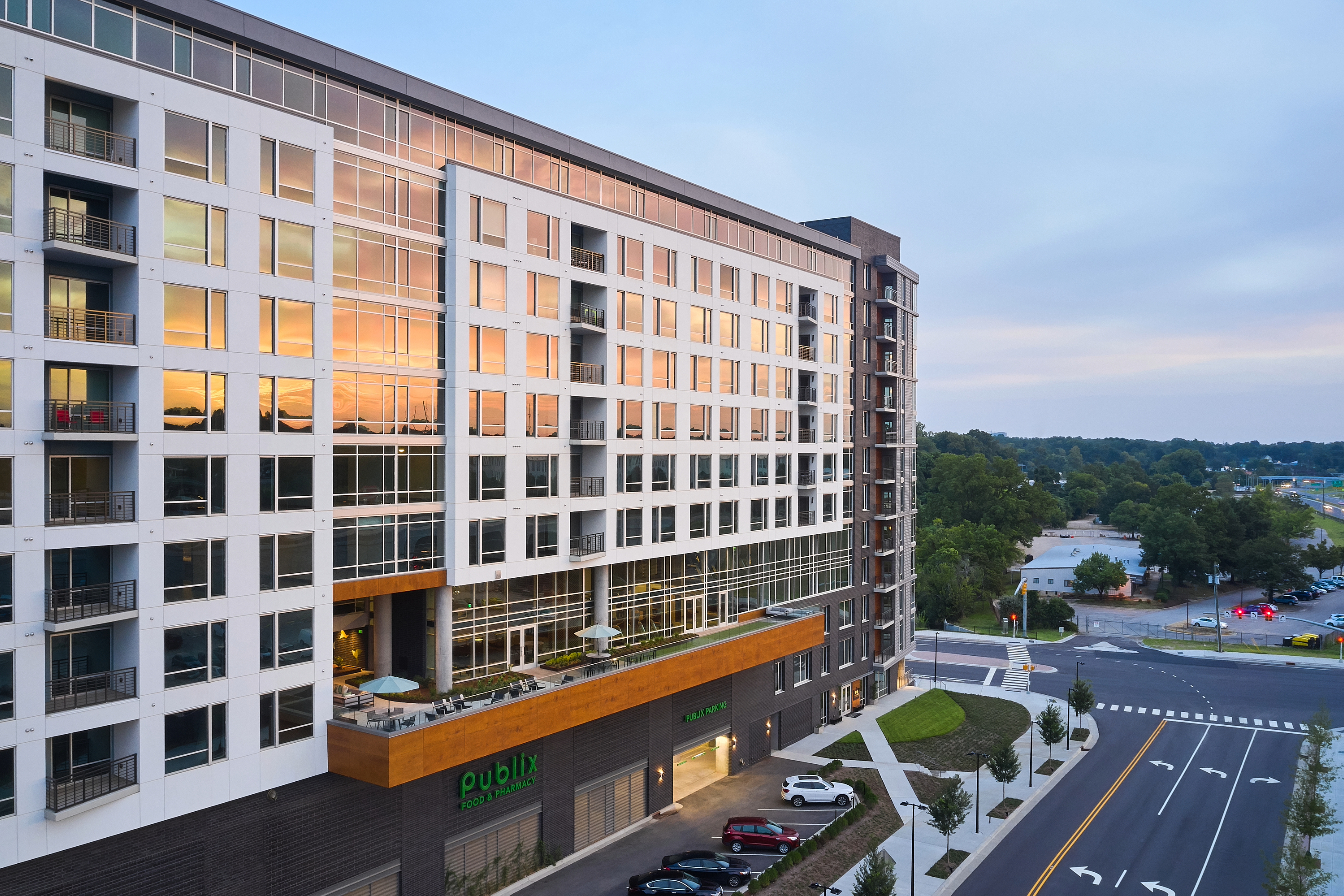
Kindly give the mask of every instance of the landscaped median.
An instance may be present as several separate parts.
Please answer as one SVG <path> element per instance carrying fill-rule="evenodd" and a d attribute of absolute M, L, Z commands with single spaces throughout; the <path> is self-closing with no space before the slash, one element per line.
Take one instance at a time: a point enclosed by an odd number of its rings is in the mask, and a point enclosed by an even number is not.
<path fill-rule="evenodd" d="M 1273 645 L 1264 647 L 1255 645 L 1223 643 L 1223 652 L 1264 656 L 1281 656 L 1333 660 L 1338 660 L 1338 645 L 1333 642 L 1333 635 L 1329 635 L 1322 649 L 1316 650 Z M 1212 640 L 1186 640 L 1151 638 L 1144 638 L 1142 642 L 1144 646 L 1160 650 L 1216 651 L 1218 645 Z M 1293 634 L 1295 630 L 1285 632 Z M 1328 634 L 1322 629 L 1321 634 Z"/>

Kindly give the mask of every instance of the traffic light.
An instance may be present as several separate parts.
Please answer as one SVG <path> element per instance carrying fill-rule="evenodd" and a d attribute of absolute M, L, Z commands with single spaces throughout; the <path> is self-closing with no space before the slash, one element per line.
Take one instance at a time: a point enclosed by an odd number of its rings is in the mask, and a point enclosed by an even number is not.
<path fill-rule="evenodd" d="M 1010 619 L 1012 622 L 1016 622 L 1017 618 L 1016 614 L 1014 613 L 1015 614 L 1010 614 Z"/>

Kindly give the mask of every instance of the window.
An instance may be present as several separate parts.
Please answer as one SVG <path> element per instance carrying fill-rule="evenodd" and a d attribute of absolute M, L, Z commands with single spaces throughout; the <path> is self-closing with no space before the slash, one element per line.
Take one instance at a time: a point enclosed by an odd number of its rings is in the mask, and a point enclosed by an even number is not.
<path fill-rule="evenodd" d="M 526 394 L 526 437 L 559 438 L 559 395 Z"/>
<path fill-rule="evenodd" d="M 263 535 L 259 537 L 259 591 L 280 590 L 313 585 L 313 533 L 308 532 L 274 535 Z"/>
<path fill-rule="evenodd" d="M 617 383 L 629 386 L 642 386 L 643 382 L 642 371 L 642 349 L 635 346 L 617 345 L 616 349 L 617 361 Z"/>
<path fill-rule="evenodd" d="M 822 468 L 823 472 L 822 481 L 827 482 L 835 481 L 835 461 L 836 455 L 832 453 L 822 455 Z"/>
<path fill-rule="evenodd" d="M 165 112 L 164 146 L 165 150 L 164 171 L 221 184 L 227 183 L 227 127 L 172 112 Z"/>
<path fill-rule="evenodd" d="M 719 392 L 727 394 L 738 394 L 740 390 L 739 376 L 740 370 L 740 362 L 720 358 L 719 365 Z"/>
<path fill-rule="evenodd" d="M 740 301 L 740 292 L 739 288 L 740 276 L 740 269 L 720 264 L 719 295 L 722 300 Z"/>
<path fill-rule="evenodd" d="M 775 376 L 776 384 L 776 398 L 791 399 L 792 395 L 793 373 L 791 368 L 777 367 Z"/>
<path fill-rule="evenodd" d="M 314 630 L 314 612 L 311 608 L 277 613 L 262 614 L 259 618 L 259 657 L 261 669 L 271 669 L 313 661 Z"/>
<path fill-rule="evenodd" d="M 712 425 L 710 415 L 710 407 L 706 405 L 689 405 L 689 439 L 694 440 L 710 440 L 712 433 Z"/>
<path fill-rule="evenodd" d="M 739 457 L 735 455 L 719 455 L 719 487 L 735 487 L 738 483 L 738 477 Z"/>
<path fill-rule="evenodd" d="M 770 483 L 770 471 L 769 467 L 770 455 L 766 454 L 758 454 L 752 455 L 751 464 L 751 485 L 756 486 L 768 486 Z"/>
<path fill-rule="evenodd" d="M 712 487 L 712 471 L 713 455 L 690 455 L 690 489 L 706 489 Z"/>
<path fill-rule="evenodd" d="M 559 497 L 559 455 L 526 456 L 525 467 L 525 497 Z"/>
<path fill-rule="evenodd" d="M 260 141 L 260 193 L 314 205 L 314 188 L 315 154 L 313 150 L 262 137 Z"/>
<path fill-rule="evenodd" d="M 477 261 L 470 261 L 468 270 L 469 278 L 469 300 L 471 306 L 491 310 L 506 311 L 506 270 L 504 266 Z M 531 287 L 533 275 L 529 273 L 529 287 Z"/>
<path fill-rule="evenodd" d="M 822 522 L 830 522 L 834 520 L 835 516 L 835 493 L 824 494 L 822 502 L 823 506 L 822 517 Z"/>
<path fill-rule="evenodd" d="M 750 437 L 752 441 L 761 441 L 768 440 L 768 419 L 769 411 L 765 409 L 751 409 L 751 432 Z"/>
<path fill-rule="evenodd" d="M 671 338 L 676 338 L 676 303 L 666 299 L 654 298 L 653 321 L 656 335 Z"/>
<path fill-rule="evenodd" d="M 443 470 L 445 451 L 442 446 L 420 445 L 409 446 L 375 445 L 335 445 L 333 449 L 333 502 L 336 507 L 417 503 L 444 500 Z"/>
<path fill-rule="evenodd" d="M 469 520 L 469 565 L 479 565 L 503 562 L 505 558 L 505 520 L 501 519 Z"/>
<path fill-rule="evenodd" d="M 444 353 L 443 312 L 337 297 L 332 302 L 332 344 L 334 360 L 339 361 L 399 366 L 434 370 L 443 367 Z M 300 339 L 290 338 L 285 341 L 294 344 L 293 352 L 297 353 L 305 349 Z M 268 338 L 264 331 L 260 341 L 263 353 L 267 351 Z M 263 325 L 268 317 L 263 307 L 261 318 Z"/>
<path fill-rule="evenodd" d="M 830 645 L 822 645 L 820 652 L 820 674 L 823 676 L 830 674 L 831 668 Z"/>
<path fill-rule="evenodd" d="M 224 760 L 227 756 L 227 702 L 164 715 L 165 775 L 171 773 Z"/>
<path fill-rule="evenodd" d="M 823 414 L 824 430 L 824 441 L 829 442 L 833 442 L 837 441 L 837 433 L 838 429 L 839 415 L 835 414 Z M 865 411 L 865 422 L 867 416 Z M 869 434 L 865 430 L 865 435 Z"/>
<path fill-rule="evenodd" d="M 314 268 L 313 253 L 313 228 L 307 225 L 268 218 L 260 218 L 259 259 L 259 271 L 263 274 L 269 274 L 287 278 L 312 281 Z"/>
<path fill-rule="evenodd" d="M 313 457 L 285 456 L 276 457 L 264 456 L 259 458 L 259 511 L 264 512 L 277 512 L 313 509 Z"/>
<path fill-rule="evenodd" d="M 773 662 L 773 675 L 774 689 L 775 693 L 782 693 L 787 687 L 785 664 L 783 660 Z"/>
<path fill-rule="evenodd" d="M 13 664 L 14 652 L 12 651 L 0 652 L 0 720 L 14 718 L 14 671 Z M 12 799 L 12 786 L 13 782 L 11 776 L 9 783 L 11 788 L 8 795 Z M 0 790 L 0 800 L 4 799 L 5 793 Z M 7 814 L 0 806 L 0 815 Z M 3 787 L 4 780 L 0 777 L 0 787 Z M 12 813 L 12 804 L 9 809 Z M 0 774 L 4 770 L 0 768 Z"/>
<path fill-rule="evenodd" d="M 0 554 L 0 623 L 8 623 L 13 621 L 13 556 L 9 554 Z"/>
<path fill-rule="evenodd" d="M 751 368 L 751 395 L 758 397 L 770 397 L 770 384 L 769 379 L 770 369 L 769 365 L 752 363 Z"/>
<path fill-rule="evenodd" d="M 225 374 L 190 371 L 163 370 L 163 426 L 166 431 L 225 432 Z"/>
<path fill-rule="evenodd" d="M 784 410 L 777 410 L 775 413 L 775 440 L 781 442 L 792 441 L 792 426 L 793 412 Z"/>
<path fill-rule="evenodd" d="M 843 668 L 854 663 L 854 638 L 852 637 L 838 643 L 838 668 Z"/>
<path fill-rule="evenodd" d="M 474 435 L 490 437 L 501 437 L 505 435 L 505 392 L 471 390 L 469 394 L 468 411 L 468 435 Z"/>
<path fill-rule="evenodd" d="M 226 292 L 164 283 L 164 344 L 168 345 L 222 350 L 226 348 Z"/>
<path fill-rule="evenodd" d="M 643 455 L 617 455 L 617 493 L 637 493 L 643 491 Z"/>
<path fill-rule="evenodd" d="M 164 207 L 163 237 L 165 258 L 200 264 L 223 267 L 226 263 L 226 246 L 227 214 L 225 209 L 164 196 Z"/>
<path fill-rule="evenodd" d="M 792 660 L 793 672 L 793 683 L 795 687 L 808 682 L 812 677 L 812 656 L 810 652 L 801 653 L 793 656 Z"/>
<path fill-rule="evenodd" d="M 226 677 L 226 622 L 220 621 L 173 628 L 164 628 L 164 688 L 171 688 Z"/>
<path fill-rule="evenodd" d="M 616 511 L 617 547 L 628 547 L 641 546 L 643 539 L 643 512 L 641 507 Z"/>
<path fill-rule="evenodd" d="M 711 523 L 712 503 L 698 503 L 690 505 L 689 512 L 689 537 L 693 539 L 707 537 Z"/>
<path fill-rule="evenodd" d="M 767 322 L 759 319 L 750 318 L 751 344 L 751 350 L 755 352 L 764 353 L 768 353 L 767 332 Z"/>
<path fill-rule="evenodd" d="M 618 424 L 617 438 L 636 439 L 642 438 L 642 415 L 643 403 L 639 401 L 617 400 Z"/>
<path fill-rule="evenodd" d="M 738 501 L 723 501 L 718 504 L 718 531 L 719 535 L 735 534 L 738 530 Z"/>
<path fill-rule="evenodd" d="M 551 259 L 559 259 L 559 218 L 532 211 L 527 211 L 527 250 L 529 254 Z"/>
<path fill-rule="evenodd" d="M 259 301 L 259 351 L 264 354 L 273 354 L 292 357 L 313 357 L 313 304 L 305 302 L 261 297 Z"/>
<path fill-rule="evenodd" d="M 333 433 L 438 435 L 442 433 L 443 379 L 335 370 L 332 376 Z"/>
<path fill-rule="evenodd" d="M 650 403 L 654 417 L 651 436 L 655 439 L 666 440 L 672 440 L 676 438 L 676 404 L 665 402 Z"/>
<path fill-rule="evenodd" d="M 333 577 L 337 580 L 378 577 L 398 573 L 443 568 L 445 559 L 444 514 L 440 512 L 339 518 L 332 521 Z"/>
<path fill-rule="evenodd" d="M 13 68 L 0 66 L 0 134 L 12 137 L 13 131 Z M 26 9 L 21 9 L 11 13 L 11 18 L 22 17 L 25 21 L 20 21 L 19 24 L 26 24 Z M 0 815 L 6 814 L 2 809 Z M 4 794 L 0 794 L 2 800 Z"/>
<path fill-rule="evenodd" d="M 675 541 L 675 506 L 652 507 L 651 514 L 650 539 L 651 543 L 663 543 Z"/>
<path fill-rule="evenodd" d="M 763 274 L 752 274 L 752 305 L 756 307 L 770 308 L 769 277 Z"/>
<path fill-rule="evenodd" d="M 732 407 L 719 407 L 719 440 L 738 440 L 739 409 Z"/>
<path fill-rule="evenodd" d="M 706 344 L 711 343 L 711 324 L 710 309 L 695 306 L 690 306 L 690 323 L 691 341 Z"/>
<path fill-rule="evenodd" d="M 832 324 L 839 323 L 839 297 L 831 294 L 825 294 L 823 305 L 823 322 Z M 867 307 L 871 310 L 871 305 Z"/>
<path fill-rule="evenodd" d="M 530 272 L 527 275 L 527 315 L 556 320 L 559 318 L 559 278 Z M 501 306 L 498 310 L 502 310 L 503 288 L 499 290 Z"/>
<path fill-rule="evenodd" d="M 506 496 L 506 457 L 502 455 L 471 455 L 469 459 L 469 468 L 468 472 L 469 482 L 468 494 L 469 500 L 477 501 L 504 500 Z"/>
<path fill-rule="evenodd" d="M 731 347 L 740 347 L 740 316 L 727 312 L 719 312 L 719 341 L 721 345 Z"/>
<path fill-rule="evenodd" d="M 0 359 L 0 429 L 9 429 L 13 427 L 13 359 Z"/>
<path fill-rule="evenodd" d="M 823 402 L 831 403 L 837 401 L 838 374 L 823 374 L 821 378 L 823 386 L 822 395 Z"/>
<path fill-rule="evenodd" d="M 653 246 L 653 281 L 658 284 L 676 287 L 676 252 L 665 247 Z"/>
<path fill-rule="evenodd" d="M 164 457 L 164 517 L 212 515 L 226 513 L 226 473 L 227 457 Z"/>
<path fill-rule="evenodd" d="M 504 203 L 471 195 L 469 202 L 469 240 L 502 248 L 505 244 L 506 207 Z"/>
<path fill-rule="evenodd" d="M 694 290 L 698 293 L 706 295 L 713 295 L 712 270 L 712 262 L 703 258 L 692 257 Z"/>
<path fill-rule="evenodd" d="M 0 750 L 0 817 L 11 815 L 15 813 L 15 805 L 14 748 Z M 7 129 L 2 132 L 8 134 L 12 129 L 12 122 L 5 122 Z"/>
<path fill-rule="evenodd" d="M 314 701 L 314 685 L 310 685 L 260 695 L 260 747 L 267 748 L 313 737 Z"/>
<path fill-rule="evenodd" d="M 526 558 L 531 559 L 558 556 L 558 515 L 528 516 L 525 521 L 526 531 Z"/>
<path fill-rule="evenodd" d="M 494 374 L 505 374 L 505 330 L 496 328 L 472 326 L 469 329 L 469 371 Z"/>
<path fill-rule="evenodd" d="M 793 288 L 793 284 L 777 280 L 776 282 L 775 305 L 777 311 L 788 313 L 792 313 Z"/>
<path fill-rule="evenodd" d="M 164 543 L 164 603 L 220 597 L 226 595 L 226 539 Z"/>
<path fill-rule="evenodd" d="M 775 504 L 774 525 L 776 528 L 789 526 L 791 519 L 792 498 L 784 497 L 775 499 Z"/>
<path fill-rule="evenodd" d="M 313 429 L 313 380 L 278 377 L 259 377 L 259 432 L 311 433 Z"/>
<path fill-rule="evenodd" d="M 775 484 L 780 485 L 786 485 L 791 483 L 792 462 L 793 458 L 791 454 L 781 454 L 775 456 Z"/>
<path fill-rule="evenodd" d="M 776 323 L 775 328 L 775 355 L 788 356 L 792 355 L 792 348 L 793 328 L 789 325 Z"/>
<path fill-rule="evenodd" d="M 652 350 L 652 384 L 654 388 L 669 389 L 676 389 L 676 353 L 658 350 Z"/>
<path fill-rule="evenodd" d="M 442 213 L 444 184 L 436 178 L 365 158 L 361 158 L 338 150 L 334 154 L 333 200 L 336 214 L 439 236 L 444 236 Z"/>
<path fill-rule="evenodd" d="M 839 363 L 839 346 L 838 335 L 834 334 L 823 334 L 822 345 L 823 350 L 822 355 L 822 360 L 827 363 Z"/>
<path fill-rule="evenodd" d="M 698 392 L 712 392 L 712 358 L 692 355 L 690 359 L 691 389 Z"/>
<path fill-rule="evenodd" d="M 527 333 L 526 375 L 530 377 L 555 379 L 559 379 L 559 337 Z M 502 365 L 502 352 L 500 360 Z"/>
<path fill-rule="evenodd" d="M 636 279 L 643 279 L 644 273 L 644 242 L 624 237 L 618 237 L 619 267 L 619 274 Z"/>
<path fill-rule="evenodd" d="M 844 628 L 853 624 L 853 599 L 850 599 L 839 602 L 838 607 L 838 620 L 839 628 Z"/>
<path fill-rule="evenodd" d="M 644 296 L 639 294 L 617 291 L 617 328 L 635 332 L 643 332 L 643 308 Z"/>
<path fill-rule="evenodd" d="M 651 491 L 668 491 L 675 490 L 675 455 L 652 455 L 650 467 L 651 472 L 650 479 Z"/>

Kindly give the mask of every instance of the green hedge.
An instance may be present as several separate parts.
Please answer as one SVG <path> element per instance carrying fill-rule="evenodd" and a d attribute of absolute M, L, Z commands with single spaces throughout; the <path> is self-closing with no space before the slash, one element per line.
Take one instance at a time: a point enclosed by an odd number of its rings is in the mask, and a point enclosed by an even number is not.
<path fill-rule="evenodd" d="M 748 884 L 748 892 L 755 893 L 769 886 L 785 872 L 824 846 L 853 823 L 862 818 L 876 801 L 876 795 L 865 781 L 845 779 L 841 782 L 853 787 L 858 799 L 852 807 L 838 818 L 803 842 L 798 849 L 788 854 Z M 817 774 L 830 773 L 842 766 L 841 762 L 837 761 L 817 770 Z"/>

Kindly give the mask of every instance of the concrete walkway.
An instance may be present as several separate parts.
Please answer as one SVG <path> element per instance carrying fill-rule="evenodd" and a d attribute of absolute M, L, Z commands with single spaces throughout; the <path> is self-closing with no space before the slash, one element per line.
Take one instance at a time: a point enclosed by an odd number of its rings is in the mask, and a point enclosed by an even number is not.
<path fill-rule="evenodd" d="M 1344 825 L 1334 833 L 1313 839 L 1312 851 L 1319 853 L 1322 863 L 1322 869 L 1336 875 L 1330 892 L 1338 892 L 1340 888 L 1344 888 Z M 1331 763 L 1341 772 L 1336 778 L 1327 799 L 1339 817 L 1344 818 L 1344 729 L 1336 728 L 1334 731 L 1336 738 L 1330 758 Z"/>
<path fill-rule="evenodd" d="M 1028 788 L 1029 733 L 1015 741 L 1024 771 L 1017 781 L 1007 785 L 1006 796 L 1026 800 L 1007 821 L 987 818 L 985 814 L 999 803 L 1005 791 L 984 769 L 981 773 L 980 834 L 975 833 L 974 807 L 962 829 L 951 836 L 951 846 L 973 854 L 949 882 L 925 874 L 945 853 L 945 839 L 928 825 L 927 813 L 920 812 L 914 827 L 915 896 L 932 896 L 945 888 L 950 892 L 1004 833 L 1031 809 L 1050 784 L 1072 769 L 1086 753 L 1076 748 L 1066 753 L 1062 744 L 1055 747 L 1056 758 L 1068 760 L 1052 777 L 1034 775 L 1033 787 Z M 925 688 L 908 687 L 887 695 L 865 708 L 860 718 L 845 717 L 843 721 L 773 754 L 781 757 L 814 762 L 827 761 L 812 754 L 855 729 L 861 733 L 873 761 L 844 761 L 847 767 L 877 769 L 905 825 L 880 846 L 895 860 L 898 879 L 897 893 L 909 893 L 911 858 L 911 810 L 898 804 L 917 801 L 905 771 L 928 771 L 918 764 L 898 762 L 877 721 L 878 717 L 925 693 Z M 999 688 L 949 682 L 941 689 L 1012 700 L 1025 706 L 1035 718 L 1053 699 L 1041 694 L 1006 692 Z M 857 865 L 831 885 L 851 893 Z M 1035 768 L 1047 759 L 1047 752 L 1038 741 L 1032 753 Z M 975 772 L 949 773 L 961 776 L 971 794 L 975 794 Z M 1095 723 L 1088 723 L 1094 730 L 1092 742 L 1096 740 Z"/>

